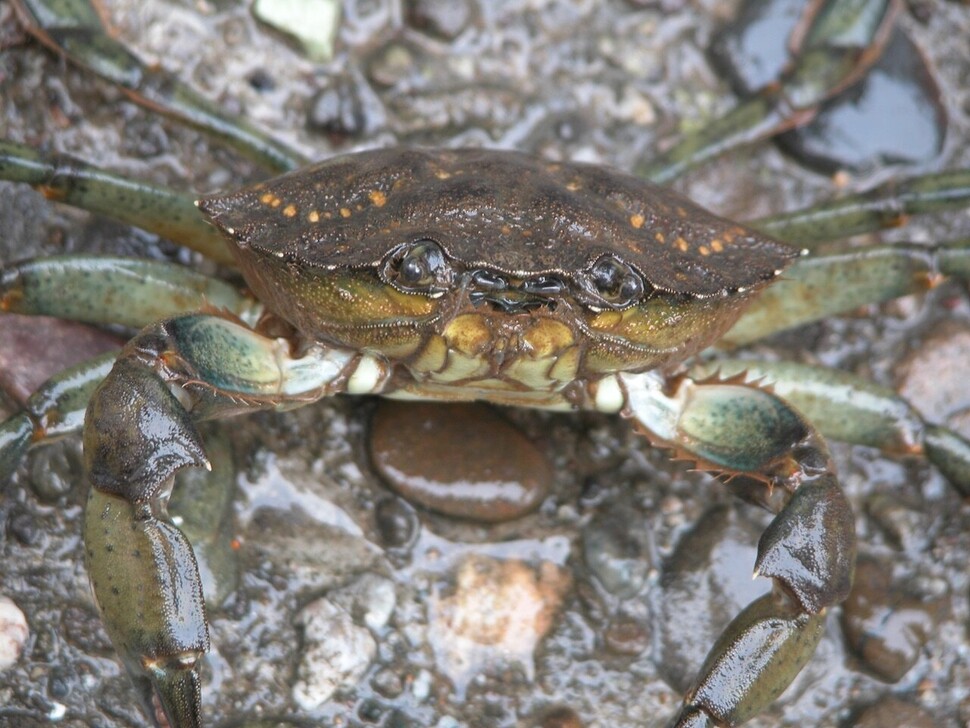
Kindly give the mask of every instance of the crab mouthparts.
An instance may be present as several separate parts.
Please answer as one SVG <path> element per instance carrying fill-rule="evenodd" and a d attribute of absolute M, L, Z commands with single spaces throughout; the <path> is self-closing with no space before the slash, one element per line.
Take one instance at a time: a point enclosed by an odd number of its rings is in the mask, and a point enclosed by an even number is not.
<path fill-rule="evenodd" d="M 543 307 L 555 310 L 559 298 L 568 288 L 565 281 L 555 275 L 541 275 L 523 279 L 512 278 L 483 269 L 471 271 L 467 284 L 470 302 L 476 306 L 488 304 L 506 313 L 515 313 L 524 312 Z"/>

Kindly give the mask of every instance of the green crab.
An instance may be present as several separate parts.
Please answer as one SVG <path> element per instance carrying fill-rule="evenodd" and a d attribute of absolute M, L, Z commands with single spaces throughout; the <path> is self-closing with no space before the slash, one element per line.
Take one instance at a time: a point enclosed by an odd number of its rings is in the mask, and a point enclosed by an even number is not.
<path fill-rule="evenodd" d="M 964 247 L 879 249 L 883 257 L 850 253 L 801 259 L 801 249 L 710 214 L 680 197 L 630 175 L 596 166 L 546 161 L 513 152 L 403 148 L 343 155 L 237 192 L 203 197 L 198 204 L 211 230 L 174 193 L 168 196 L 199 248 L 229 250 L 252 295 L 172 266 L 81 258 L 6 265 L 2 281 L 3 308 L 22 313 L 62 313 L 92 320 L 117 319 L 116 293 L 171 308 L 164 320 L 151 324 L 148 313 L 128 306 L 122 322 L 142 329 L 116 360 L 93 362 L 46 386 L 0 430 L 0 461 L 12 469 L 28 445 L 77 429 L 82 410 L 89 496 L 84 536 L 89 572 L 108 633 L 131 674 L 147 713 L 176 727 L 202 724 L 199 663 L 209 646 L 204 601 L 191 547 L 165 514 L 175 472 L 210 464 L 194 422 L 266 408 L 285 409 L 342 393 L 453 401 L 473 398 L 512 406 L 623 413 L 651 440 L 726 478 L 736 493 L 777 513 L 759 545 L 756 573 L 774 579 L 776 589 L 740 613 L 712 649 L 673 725 L 736 725 L 769 706 L 809 659 L 822 632 L 825 611 L 848 595 L 855 555 L 855 524 L 824 441 L 811 421 L 831 422 L 816 400 L 839 396 L 844 409 L 863 391 L 883 403 L 878 415 L 839 432 L 850 440 L 925 453 L 959 489 L 970 487 L 970 446 L 951 431 L 925 423 L 886 394 L 852 379 L 817 370 L 724 363 L 718 373 L 681 365 L 719 340 L 739 343 L 827 313 L 827 306 L 785 305 L 801 290 L 841 310 L 873 298 L 872 291 L 846 292 L 838 275 L 869 276 L 878 299 L 918 290 L 938 274 L 966 276 L 969 258 Z M 74 163 L 66 176 L 61 162 L 6 144 L 0 170 L 82 205 L 109 191 L 113 182 Z M 966 172 L 917 180 L 888 194 L 884 206 L 908 211 L 944 196 L 966 198 Z M 769 377 L 802 412 L 742 374 Z M 288 164 L 287 153 L 259 140 L 265 158 Z M 138 207 L 158 209 L 160 193 L 137 193 Z M 77 290 L 77 281 L 94 277 L 98 285 Z M 158 222 L 172 222 L 171 213 L 155 213 Z M 69 301 L 57 292 L 81 290 Z M 784 274 L 789 285 L 768 286 Z"/>

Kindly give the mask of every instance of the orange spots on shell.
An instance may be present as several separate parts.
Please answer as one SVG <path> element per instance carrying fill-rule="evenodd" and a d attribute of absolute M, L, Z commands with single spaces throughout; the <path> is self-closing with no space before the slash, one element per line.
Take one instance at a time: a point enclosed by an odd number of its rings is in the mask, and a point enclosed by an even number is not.
<path fill-rule="evenodd" d="M 713 252 L 718 253 L 723 251 L 724 247 L 720 239 L 714 238 L 710 243 L 711 248 Z"/>
<path fill-rule="evenodd" d="M 643 225 L 645 221 L 645 217 L 641 214 L 637 213 L 630 216 L 629 220 L 631 225 L 636 229 L 640 229 Z"/>
<path fill-rule="evenodd" d="M 657 231 L 654 235 L 655 240 L 660 244 L 666 244 L 666 239 L 664 235 L 661 231 Z"/>
<path fill-rule="evenodd" d="M 698 251 L 702 256 L 706 256 L 710 255 L 710 249 L 706 246 L 703 245 L 699 246 Z"/>
<path fill-rule="evenodd" d="M 676 247 L 683 252 L 687 252 L 689 249 L 689 243 L 682 237 L 678 236 L 675 242 Z"/>
<path fill-rule="evenodd" d="M 685 208 L 681 206 L 677 206 L 675 209 L 676 215 L 681 218 L 688 218 L 688 212 Z"/>
<path fill-rule="evenodd" d="M 341 217 L 346 218 L 347 218 L 351 217 L 352 213 L 352 211 L 348 208 L 344 207 L 339 210 Z"/>
<path fill-rule="evenodd" d="M 278 207 L 281 203 L 280 199 L 272 192 L 266 192 L 261 195 L 259 199 L 262 204 L 273 207 Z"/>
<path fill-rule="evenodd" d="M 577 180 L 571 180 L 564 185 L 568 191 L 574 192 L 580 190 L 582 187 L 581 183 Z"/>
<path fill-rule="evenodd" d="M 386 204 L 387 200 L 387 196 L 383 191 L 379 190 L 372 190 L 368 196 L 372 204 L 378 207 L 382 207 Z"/>
<path fill-rule="evenodd" d="M 307 216 L 308 221 L 312 223 L 316 223 L 320 221 L 320 216 L 319 212 L 315 210 L 311 210 Z"/>
<path fill-rule="evenodd" d="M 445 170 L 440 169 L 436 169 L 434 172 L 435 177 L 440 180 L 445 180 L 449 179 L 452 175 L 451 173 Z"/>
<path fill-rule="evenodd" d="M 507 224 L 503 224 L 501 228 L 501 233 L 506 236 L 511 234 L 512 230 L 510 226 Z"/>
<path fill-rule="evenodd" d="M 282 211 L 283 215 L 289 218 L 295 217 L 297 213 L 297 209 L 295 205 L 291 203 L 286 206 Z"/>
<path fill-rule="evenodd" d="M 282 201 L 279 197 L 274 197 L 270 203 L 270 206 L 275 209 L 276 208 L 280 207 L 281 203 L 282 205 Z"/>

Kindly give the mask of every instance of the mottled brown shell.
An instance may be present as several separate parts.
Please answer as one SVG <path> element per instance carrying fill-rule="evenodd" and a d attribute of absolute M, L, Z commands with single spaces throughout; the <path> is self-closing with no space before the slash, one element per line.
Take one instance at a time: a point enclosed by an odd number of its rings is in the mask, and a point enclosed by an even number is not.
<path fill-rule="evenodd" d="M 553 274 L 569 279 L 606 254 L 612 254 L 636 268 L 654 289 L 705 298 L 762 283 L 776 276 L 798 253 L 794 249 L 713 214 L 673 192 L 618 171 L 594 165 L 550 162 L 515 152 L 474 149 L 441 150 L 397 148 L 344 155 L 239 191 L 202 199 L 199 208 L 241 248 L 240 255 L 271 256 L 294 264 L 328 269 L 378 267 L 390 248 L 422 238 L 434 238 L 454 261 L 468 268 L 484 267 L 518 277 Z"/>

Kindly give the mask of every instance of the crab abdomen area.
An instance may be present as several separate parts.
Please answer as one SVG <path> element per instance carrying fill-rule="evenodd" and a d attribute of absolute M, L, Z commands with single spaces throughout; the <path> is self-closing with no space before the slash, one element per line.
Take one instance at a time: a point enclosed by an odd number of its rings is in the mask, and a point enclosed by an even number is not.
<path fill-rule="evenodd" d="M 622 371 L 643 371 L 675 363 L 711 344 L 734 320 L 734 314 L 723 306 L 713 306 L 709 301 L 687 300 L 679 301 L 654 301 L 620 311 L 598 312 L 567 305 L 552 312 L 510 314 L 485 308 L 467 307 L 428 334 L 406 359 L 406 365 L 417 381 L 468 386 L 486 390 L 532 392 L 558 392 L 571 383 L 595 380 L 605 375 Z"/>
<path fill-rule="evenodd" d="M 415 381 L 486 391 L 555 392 L 572 383 L 619 371 L 641 371 L 678 362 L 712 343 L 736 319 L 754 289 L 724 297 L 704 299 L 687 296 L 659 295 L 621 310 L 595 310 L 565 296 L 557 299 L 555 305 L 516 313 L 473 301 L 461 285 L 437 297 L 402 292 L 385 283 L 373 269 L 324 271 L 266 260 L 254 280 L 255 293 L 272 311 L 292 322 L 305 337 L 339 347 L 376 354 L 408 370 Z"/>

